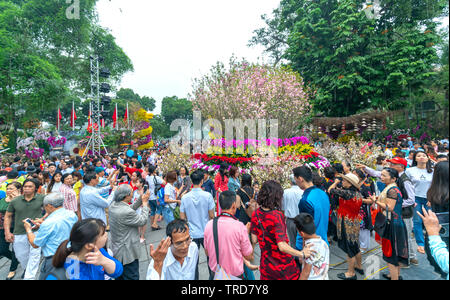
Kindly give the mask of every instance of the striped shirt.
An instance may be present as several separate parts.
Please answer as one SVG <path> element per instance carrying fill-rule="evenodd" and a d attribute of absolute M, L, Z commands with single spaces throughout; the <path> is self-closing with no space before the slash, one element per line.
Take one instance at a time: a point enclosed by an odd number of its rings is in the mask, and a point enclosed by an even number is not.
<path fill-rule="evenodd" d="M 69 186 L 65 184 L 62 184 L 59 190 L 59 191 L 64 197 L 64 202 L 63 207 L 67 210 L 75 212 L 77 212 L 78 208 L 77 201 L 77 196 L 74 190 Z"/>

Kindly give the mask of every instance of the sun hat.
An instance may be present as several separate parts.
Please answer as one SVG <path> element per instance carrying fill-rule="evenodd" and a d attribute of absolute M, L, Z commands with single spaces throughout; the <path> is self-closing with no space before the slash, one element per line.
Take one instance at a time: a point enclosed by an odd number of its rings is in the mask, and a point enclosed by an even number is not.
<path fill-rule="evenodd" d="M 341 177 L 346 180 L 352 184 L 352 185 L 358 189 L 360 188 L 359 182 L 359 178 L 354 174 L 350 173 Z"/>

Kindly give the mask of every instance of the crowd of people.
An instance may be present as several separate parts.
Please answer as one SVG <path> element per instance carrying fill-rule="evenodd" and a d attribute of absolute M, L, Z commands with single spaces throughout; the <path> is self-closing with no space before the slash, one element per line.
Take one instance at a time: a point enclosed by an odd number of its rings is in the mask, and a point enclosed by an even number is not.
<path fill-rule="evenodd" d="M 139 280 L 140 250 L 148 232 L 163 230 L 159 224 L 165 223 L 166 237 L 156 246 L 150 245 L 150 261 L 145 280 L 199 280 L 199 252 L 202 247 L 206 253 L 210 279 L 255 279 L 254 271 L 259 270 L 261 280 L 327 280 L 330 267 L 330 245 L 334 243 L 347 255 L 347 271 L 336 275 L 341 280 L 357 280 L 357 273 L 365 275 L 361 256 L 371 248 L 372 235 L 379 244 L 389 271 L 382 275 L 389 280 L 402 280 L 401 269 L 420 264 L 418 253 L 426 254 L 435 269 L 448 279 L 448 235 L 441 237 L 441 224 L 448 223 L 448 141 L 421 145 L 405 140 L 385 145 L 385 156 L 378 157 L 376 170 L 357 162 L 343 161 L 318 171 L 305 166 L 294 168 L 290 177 L 292 186 L 284 190 L 276 178 L 266 182 L 256 182 L 250 174 L 240 174 L 238 167 L 222 164 L 216 174 L 184 167 L 162 174 L 158 167 L 163 157 L 158 149 L 137 152 L 131 158 L 124 153 L 84 157 L 55 156 L 48 160 L 28 160 L 22 156 L 2 157 L 0 163 L 0 256 L 11 261 L 7 280 L 14 279 L 20 263 L 24 271 L 22 279 L 121 280 Z M 260 262 L 255 262 L 255 247 L 261 249 Z"/>

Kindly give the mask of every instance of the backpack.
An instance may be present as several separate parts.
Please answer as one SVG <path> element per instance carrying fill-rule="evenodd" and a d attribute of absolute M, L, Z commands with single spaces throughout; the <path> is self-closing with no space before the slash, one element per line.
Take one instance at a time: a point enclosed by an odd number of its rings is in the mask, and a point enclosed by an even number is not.
<path fill-rule="evenodd" d="M 162 189 L 162 185 L 157 182 L 156 177 L 157 176 L 153 176 L 154 185 L 155 185 L 154 191 L 154 195 L 157 196 L 159 191 Z"/>
<path fill-rule="evenodd" d="M 156 195 L 157 197 L 157 201 L 158 205 L 163 206 L 165 206 L 165 201 L 164 199 L 165 191 L 164 187 L 161 187 L 157 193 Z"/>

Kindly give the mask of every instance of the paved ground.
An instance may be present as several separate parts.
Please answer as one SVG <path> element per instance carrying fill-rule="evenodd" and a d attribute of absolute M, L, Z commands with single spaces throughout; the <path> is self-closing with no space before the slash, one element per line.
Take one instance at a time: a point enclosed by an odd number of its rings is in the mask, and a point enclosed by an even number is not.
<path fill-rule="evenodd" d="M 373 239 L 371 244 L 372 248 L 363 256 L 363 266 L 365 271 L 365 275 L 358 275 L 358 280 L 364 280 L 383 279 L 381 274 L 388 271 L 385 267 L 387 266 L 382 257 L 381 248 Z M 419 254 L 419 265 L 409 267 L 411 268 L 401 270 L 401 276 L 406 280 L 441 280 L 440 276 L 434 272 L 427 260 L 425 255 Z M 159 242 L 165 237 L 165 230 L 151 232 L 148 228 L 146 235 L 146 242 L 142 245 L 142 249 L 140 263 L 140 268 L 141 280 L 145 279 L 149 261 L 149 245 L 152 244 L 156 247 Z M 347 265 L 345 260 L 346 256 L 337 246 L 335 242 L 330 245 L 330 253 L 331 251 L 329 276 L 331 280 L 337 280 L 337 273 L 345 272 Z M 200 251 L 200 259 L 199 272 L 200 280 L 208 280 L 209 276 L 205 253 L 202 247 Z M 10 261 L 5 258 L 0 258 L 0 280 L 5 279 L 9 271 Z M 254 264 L 259 265 L 260 253 L 258 245 L 255 250 L 255 259 Z M 20 275 L 24 272 L 20 265 L 14 280 L 20 280 Z M 260 274 L 256 270 L 255 275 L 256 279 L 260 279 Z M 165 228 L 165 224 L 163 221 L 160 226 Z"/>

